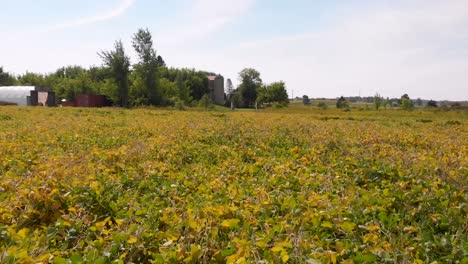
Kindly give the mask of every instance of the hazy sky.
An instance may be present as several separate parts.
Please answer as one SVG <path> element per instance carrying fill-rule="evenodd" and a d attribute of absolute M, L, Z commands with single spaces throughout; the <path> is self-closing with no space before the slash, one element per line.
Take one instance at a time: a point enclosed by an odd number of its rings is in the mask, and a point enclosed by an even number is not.
<path fill-rule="evenodd" d="M 260 71 L 263 79 L 267 83 L 279 80 L 285 81 L 289 91 L 294 90 L 294 96 L 330 97 L 357 95 L 369 96 L 378 93 L 386 97 L 399 97 L 406 92 L 413 98 L 468 100 L 468 0 L 287 0 L 79 0 L 14 0 L 0 0 L 0 65 L 7 71 L 19 74 L 28 71 L 44 73 L 51 72 L 64 65 L 79 65 L 87 67 L 102 64 L 96 52 L 113 48 L 114 41 L 121 38 L 135 63 L 135 57 L 131 47 L 131 35 L 141 27 L 147 27 L 152 33 L 157 51 L 165 60 L 168 66 L 193 68 L 217 72 L 237 83 L 238 72 L 245 67 L 252 67 Z"/>

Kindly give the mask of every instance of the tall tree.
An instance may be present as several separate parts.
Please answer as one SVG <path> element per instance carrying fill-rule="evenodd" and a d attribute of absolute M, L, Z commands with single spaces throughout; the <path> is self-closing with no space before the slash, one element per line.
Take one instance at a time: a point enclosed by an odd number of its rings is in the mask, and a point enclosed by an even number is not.
<path fill-rule="evenodd" d="M 230 78 L 229 77 L 226 81 L 226 93 L 225 91 L 226 99 L 226 106 L 228 106 L 232 109 L 234 109 L 235 106 L 233 101 L 232 100 L 233 95 L 234 91 L 234 88 L 232 82 Z"/>
<path fill-rule="evenodd" d="M 384 100 L 382 96 L 381 97 L 379 93 L 376 93 L 373 99 L 375 109 L 377 110 L 381 107 L 384 102 Z"/>
<path fill-rule="evenodd" d="M 262 80 L 260 77 L 260 73 L 256 70 L 251 68 L 247 68 L 242 70 L 239 74 L 239 78 L 240 84 L 238 88 L 241 96 L 242 103 L 244 107 L 251 107 L 255 104 L 257 97 L 257 89 L 260 89 L 262 86 Z"/>
<path fill-rule="evenodd" d="M 228 96 L 232 94 L 234 90 L 233 84 L 230 78 L 228 78 L 226 82 L 226 93 Z"/>
<path fill-rule="evenodd" d="M 161 57 L 157 57 L 156 51 L 153 47 L 153 43 L 151 34 L 148 29 L 139 29 L 137 33 L 134 34 L 133 39 L 133 46 L 138 55 L 139 59 L 139 63 L 135 65 L 135 69 L 138 75 L 142 78 L 144 87 L 147 91 L 150 104 L 156 105 L 160 105 L 162 101 L 161 94 L 157 87 L 158 81 L 158 67 L 161 64 L 165 64 Z"/>
<path fill-rule="evenodd" d="M 0 86 L 12 86 L 16 84 L 16 79 L 14 76 L 7 72 L 4 72 L 3 67 L 0 67 Z"/>
<path fill-rule="evenodd" d="M 190 95 L 190 91 L 182 75 L 182 73 L 179 73 L 176 78 L 176 84 L 178 93 L 178 97 L 184 104 L 188 104 L 190 103 L 192 99 Z"/>
<path fill-rule="evenodd" d="M 128 92 L 129 88 L 128 79 L 130 63 L 130 59 L 125 53 L 123 45 L 120 40 L 115 42 L 115 50 L 107 51 L 103 51 L 98 54 L 103 60 L 104 64 L 109 67 L 112 71 L 112 76 L 116 83 L 118 87 L 118 104 L 122 107 L 129 107 Z"/>

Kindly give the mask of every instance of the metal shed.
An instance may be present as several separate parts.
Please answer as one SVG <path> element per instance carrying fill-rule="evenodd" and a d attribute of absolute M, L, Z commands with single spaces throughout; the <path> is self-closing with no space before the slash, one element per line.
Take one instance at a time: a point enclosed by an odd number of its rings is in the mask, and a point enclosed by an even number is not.
<path fill-rule="evenodd" d="M 23 105 L 23 106 L 28 105 L 28 98 L 30 95 L 32 90 L 36 90 L 34 86 L 8 86 L 6 87 L 0 87 L 0 102 L 2 102 L 10 104 Z"/>

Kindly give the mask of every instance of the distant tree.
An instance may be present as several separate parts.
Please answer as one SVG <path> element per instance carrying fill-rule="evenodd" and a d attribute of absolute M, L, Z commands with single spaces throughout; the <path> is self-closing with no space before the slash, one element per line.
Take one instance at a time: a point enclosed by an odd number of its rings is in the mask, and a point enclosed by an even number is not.
<path fill-rule="evenodd" d="M 410 100 L 410 98 L 408 94 L 403 94 L 398 101 L 398 105 L 399 103 L 401 105 L 404 99 Z"/>
<path fill-rule="evenodd" d="M 200 72 L 197 72 L 193 70 L 189 70 L 191 71 L 187 71 L 186 81 L 185 82 L 190 92 L 190 95 L 193 100 L 200 100 L 202 96 L 208 93 L 208 79 L 206 75 Z"/>
<path fill-rule="evenodd" d="M 231 103 L 232 101 L 231 108 L 233 110 L 241 104 L 241 96 L 239 91 L 234 91 L 231 97 Z"/>
<path fill-rule="evenodd" d="M 185 82 L 181 73 L 179 73 L 176 78 L 176 83 L 178 94 L 177 94 L 179 99 L 185 104 L 187 105 L 192 101 L 192 97 L 190 95 L 190 91 Z"/>
<path fill-rule="evenodd" d="M 118 104 L 122 107 L 129 107 L 129 86 L 128 79 L 130 63 L 129 57 L 125 53 L 123 45 L 120 40 L 115 42 L 115 50 L 109 51 L 103 51 L 98 54 L 103 60 L 104 64 L 109 67 L 112 71 L 112 76 L 116 83 L 118 88 L 118 93 L 117 100 Z"/>
<path fill-rule="evenodd" d="M 173 82 L 166 78 L 160 78 L 159 82 L 159 86 L 163 97 L 171 99 L 172 98 L 177 98 L 179 93 L 177 85 L 175 82 Z"/>
<path fill-rule="evenodd" d="M 388 106 L 389 107 L 390 106 L 391 108 L 391 102 L 389 98 L 390 97 L 388 97 L 384 100 L 383 105 L 386 110 Z"/>
<path fill-rule="evenodd" d="M 226 81 L 226 89 L 225 93 L 226 97 L 225 104 L 226 102 L 225 106 L 229 107 L 232 109 L 234 109 L 234 104 L 232 100 L 232 97 L 234 92 L 234 88 L 232 82 L 230 78 L 229 77 Z"/>
<path fill-rule="evenodd" d="M 166 64 L 162 57 L 159 55 L 158 54 L 156 61 L 157 59 L 157 66 L 160 67 L 166 67 Z"/>
<path fill-rule="evenodd" d="M 282 81 L 278 81 L 280 82 L 275 82 L 266 86 L 266 91 L 267 97 L 266 95 L 267 102 L 272 103 L 278 103 L 284 106 L 288 105 L 289 104 L 289 100 L 287 92 L 285 83 Z"/>
<path fill-rule="evenodd" d="M 462 107 L 462 106 L 460 102 L 454 102 L 450 103 L 450 108 L 455 109 L 461 109 Z"/>
<path fill-rule="evenodd" d="M 307 95 L 303 95 L 302 100 L 304 105 L 310 105 L 311 103 L 309 97 Z"/>
<path fill-rule="evenodd" d="M 226 95 L 227 93 L 229 99 L 230 94 L 231 96 L 234 90 L 233 84 L 230 78 L 229 77 L 226 81 Z"/>
<path fill-rule="evenodd" d="M 0 67 L 0 86 L 11 86 L 15 85 L 17 81 L 15 77 L 9 73 L 8 72 L 4 72 L 3 67 Z"/>
<path fill-rule="evenodd" d="M 328 108 L 328 105 L 324 102 L 319 102 L 317 105 L 318 107 L 324 110 Z"/>
<path fill-rule="evenodd" d="M 163 61 L 161 57 L 159 61 L 155 50 L 153 47 L 153 43 L 151 34 L 148 29 L 139 29 L 138 32 L 133 35 L 133 41 L 132 39 L 133 46 L 139 57 L 139 61 L 134 67 L 136 72 L 141 78 L 148 97 L 150 104 L 155 105 L 160 105 L 162 101 L 161 95 L 159 90 L 157 86 L 158 80 L 158 67 Z"/>
<path fill-rule="evenodd" d="M 43 75 L 35 73 L 27 72 L 24 74 L 19 76 L 18 79 L 18 83 L 19 85 L 30 86 L 45 86 L 45 78 Z"/>
<path fill-rule="evenodd" d="M 437 102 L 433 100 L 429 100 L 431 101 L 428 101 L 427 105 L 428 107 L 432 107 L 437 108 L 438 106 Z"/>
<path fill-rule="evenodd" d="M 336 105 L 336 107 L 340 109 L 344 109 L 349 107 L 349 104 L 346 99 L 342 96 L 337 100 Z"/>
<path fill-rule="evenodd" d="M 405 94 L 401 96 L 400 101 L 400 107 L 405 110 L 412 110 L 414 108 L 414 104 L 410 98 L 408 94 Z"/>
<path fill-rule="evenodd" d="M 254 69 L 250 68 L 247 68 L 242 70 L 239 74 L 239 79 L 240 83 L 238 89 L 240 93 L 241 97 L 242 105 L 245 107 L 251 107 L 255 104 L 257 97 L 257 90 L 262 87 L 262 81 L 260 77 L 260 73 Z"/>
<path fill-rule="evenodd" d="M 380 96 L 380 94 L 376 93 L 373 99 L 375 109 L 378 110 L 379 110 L 380 107 L 384 104 L 384 100 L 383 97 Z"/>
<path fill-rule="evenodd" d="M 416 101 L 416 105 L 421 106 L 423 105 L 423 100 L 421 98 L 417 98 Z"/>
<path fill-rule="evenodd" d="M 206 110 L 211 109 L 209 108 L 213 108 L 213 104 L 208 94 L 203 95 L 199 102 L 199 107 L 201 107 L 205 109 Z"/>

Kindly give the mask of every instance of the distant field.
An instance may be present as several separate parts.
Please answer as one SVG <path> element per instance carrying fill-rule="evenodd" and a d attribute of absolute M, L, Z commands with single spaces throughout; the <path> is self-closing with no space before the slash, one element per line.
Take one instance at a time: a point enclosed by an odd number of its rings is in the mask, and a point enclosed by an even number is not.
<path fill-rule="evenodd" d="M 191 111 L 185 112 L 149 109 L 123 110 L 117 109 L 35 108 L 0 106 L 0 263 L 13 263 L 254 263 L 436 263 L 468 263 L 467 179 L 468 173 L 468 112 L 446 112 L 385 110 L 379 111 L 345 111 L 296 106 L 286 109 L 269 109 L 258 111 Z"/>

